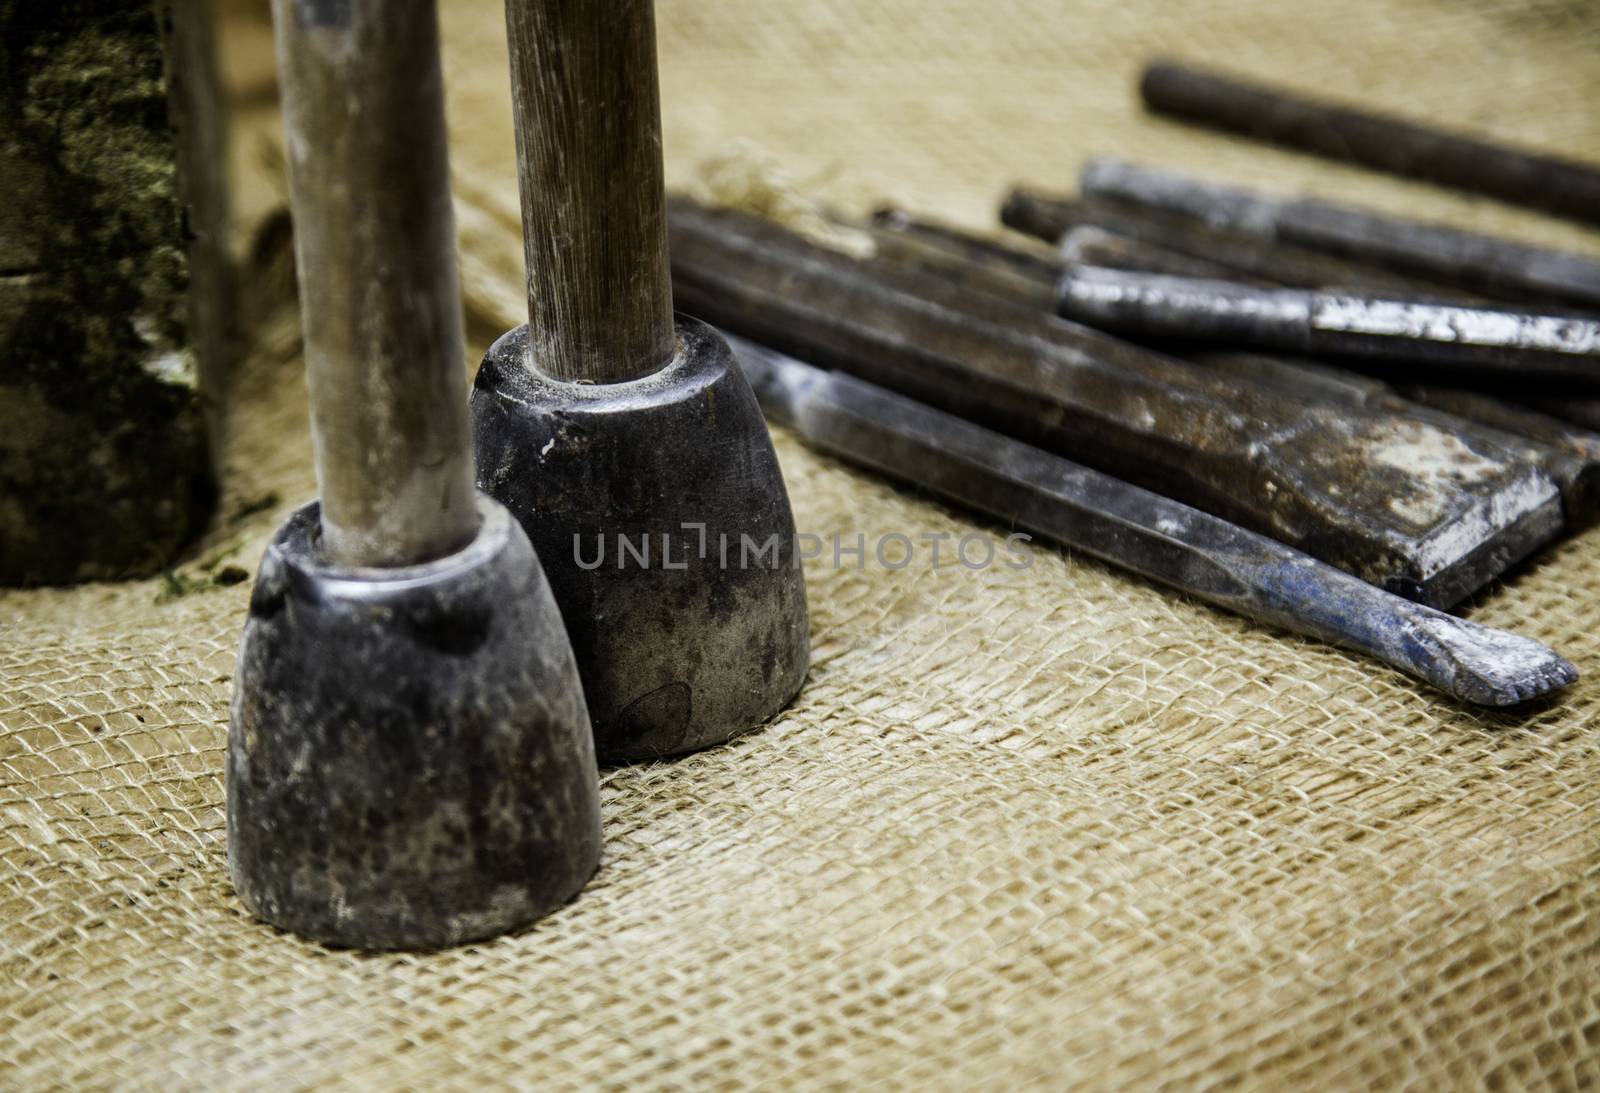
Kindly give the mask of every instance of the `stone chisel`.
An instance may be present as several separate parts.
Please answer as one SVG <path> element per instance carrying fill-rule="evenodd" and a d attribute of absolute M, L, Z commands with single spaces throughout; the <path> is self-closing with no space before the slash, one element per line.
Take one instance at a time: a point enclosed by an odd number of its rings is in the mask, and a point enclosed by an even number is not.
<path fill-rule="evenodd" d="M 1465 621 L 1384 592 L 1281 543 L 853 377 L 815 368 L 738 337 L 730 339 L 767 415 L 825 451 L 1244 616 L 1363 653 L 1470 704 L 1505 707 L 1549 694 L 1577 680 L 1574 665 L 1533 639 Z"/>
<path fill-rule="evenodd" d="M 1319 199 L 1276 197 L 1245 188 L 1196 179 L 1176 172 L 1102 158 L 1087 163 L 1080 176 L 1080 189 L 1088 200 L 1184 220 L 1218 230 L 1357 261 L 1362 264 L 1530 304 L 1560 304 L 1589 308 L 1600 306 L 1600 259 Z M 1376 274 L 1364 283 L 1379 286 Z M 1340 279 L 1322 283 L 1362 283 Z"/>
<path fill-rule="evenodd" d="M 1184 357 L 1244 378 L 1276 385 L 1310 398 L 1333 398 L 1430 418 L 1447 428 L 1489 430 L 1491 438 L 1542 468 L 1560 488 L 1568 524 L 1574 529 L 1589 526 L 1600 517 L 1600 437 L 1543 413 L 1483 392 L 1404 380 L 1393 383 L 1318 361 L 1233 352 L 1195 352 L 1193 346 L 1181 349 Z M 1069 231 L 1059 242 L 1063 263 L 1169 275 L 1215 277 L 1223 272 L 1218 267 L 1086 225 Z"/>
<path fill-rule="evenodd" d="M 597 869 L 601 844 L 597 766 L 574 654 L 538 557 L 507 509 L 475 492 L 435 0 L 278 1 L 274 4 L 320 505 L 304 506 L 281 527 L 262 559 L 235 674 L 226 774 L 229 864 L 241 902 L 265 920 L 327 944 L 377 949 L 430 949 L 485 938 L 526 925 L 569 900 Z"/>
<path fill-rule="evenodd" d="M 1408 402 L 1383 380 L 1302 358 L 1265 357 L 1258 354 L 1207 354 L 1165 342 L 1153 346 L 1225 373 L 1247 384 L 1269 384 L 1310 400 L 1341 400 L 1425 418 L 1449 430 L 1483 430 L 1494 443 L 1541 468 L 1562 492 L 1562 506 L 1571 529 L 1592 525 L 1600 516 L 1600 438 L 1557 419 L 1479 392 L 1422 384 L 1402 384 Z M 1061 235 L 1057 255 L 1022 250 L 913 217 L 903 211 L 879 211 L 869 227 L 878 257 L 978 290 L 1035 306 L 1044 293 L 1051 296 L 1065 266 L 1093 266 L 1196 277 L 1217 277 L 1228 272 L 1215 264 L 1086 224 Z"/>
<path fill-rule="evenodd" d="M 1280 350 L 1315 356 L 1355 357 L 1389 361 L 1437 375 L 1513 379 L 1550 388 L 1600 388 L 1600 320 L 1504 307 L 1473 306 L 1339 290 L 1283 289 L 1210 278 L 1182 277 L 1074 265 L 1066 270 L 1059 286 L 1058 306 L 1062 316 L 1106 330 L 1147 336 Z"/>
<path fill-rule="evenodd" d="M 1535 456 L 1562 490 L 1569 523 L 1575 530 L 1588 527 L 1600 520 L 1600 434 L 1578 427 L 1551 414 L 1511 403 L 1501 398 L 1477 391 L 1405 382 L 1394 384 L 1397 394 L 1411 402 L 1515 436 L 1552 454 L 1554 458 Z"/>
<path fill-rule="evenodd" d="M 1065 267 L 1081 265 L 1181 276 L 1235 278 L 1234 272 L 1212 258 L 1184 253 L 1101 225 L 1132 226 L 1135 233 L 1169 242 L 1166 226 L 1101 205 L 1074 207 L 1074 219 L 1056 218 L 1046 230 L 1069 225 L 1052 252 L 1021 239 L 1015 243 L 992 240 L 897 209 L 879 209 L 868 226 L 878 257 L 955 283 L 1033 306 L 1045 295 L 1052 297 Z M 1157 347 L 1250 382 L 1270 383 L 1306 398 L 1335 398 L 1432 418 L 1443 427 L 1489 429 L 1498 444 L 1541 467 L 1561 491 L 1568 525 L 1577 530 L 1600 520 L 1600 436 L 1551 413 L 1516 404 L 1507 396 L 1414 381 L 1390 383 L 1321 362 L 1243 353 L 1193 352 L 1194 347 L 1167 342 Z M 1260 259 L 1253 272 L 1292 277 L 1306 269 L 1293 263 L 1278 266 L 1269 244 L 1254 253 Z M 1215 254 L 1204 237 L 1217 234 L 1201 229 L 1183 232 L 1203 255 Z M 1364 270 L 1354 268 L 1336 272 L 1369 286 Z"/>
<path fill-rule="evenodd" d="M 1056 211 L 1046 219 L 1018 221 L 1037 226 L 1040 238 L 1049 237 L 1056 245 L 1051 249 L 1021 235 L 1002 243 L 911 216 L 900 210 L 880 210 L 865 227 L 843 220 L 849 227 L 868 232 L 876 255 L 896 265 L 936 275 L 949 282 L 984 290 L 1018 303 L 1041 304 L 1054 311 L 1058 283 L 1066 265 L 1084 265 L 1191 276 L 1241 280 L 1264 285 L 1291 284 L 1320 287 L 1335 284 L 1371 286 L 1374 281 L 1352 267 L 1313 255 L 1309 264 L 1296 259 L 1282 262 L 1281 247 L 1236 236 L 1248 258 L 1229 265 L 1226 243 L 1220 245 L 1225 255 L 1219 257 L 1215 233 L 1180 223 L 1156 226 L 1149 219 L 1099 205 L 1018 196 L 1014 191 L 1011 201 L 1031 206 L 1048 201 Z M 1193 236 L 1188 245 L 1195 255 L 1175 248 L 1167 235 L 1172 228 Z M 1151 257 L 1160 254 L 1161 269 L 1149 269 Z M 1398 287 L 1400 278 L 1387 282 Z"/>
<path fill-rule="evenodd" d="M 1333 399 L 1428 419 L 1448 431 L 1478 430 L 1493 442 L 1540 467 L 1560 489 L 1569 527 L 1587 527 L 1600 517 L 1600 438 L 1546 415 L 1478 392 L 1414 383 L 1396 385 L 1405 398 L 1384 381 L 1319 362 L 1241 353 L 1197 353 L 1192 346 L 1164 342 L 1154 347 L 1229 374 L 1245 382 L 1269 384 L 1306 399 Z M 878 213 L 869 227 L 879 258 L 945 278 L 948 282 L 1035 306 L 1066 268 L 1080 265 L 1177 275 L 1216 277 L 1227 272 L 1209 262 L 1147 244 L 1087 224 L 1072 229 L 1060 238 L 1058 261 L 1047 263 L 1033 251 L 1006 252 L 1006 245 L 964 235 L 957 229 L 926 223 L 901 212 Z"/>
<path fill-rule="evenodd" d="M 680 201 L 669 203 L 675 292 L 687 311 L 802 359 L 846 372 L 1111 473 L 1296 546 L 1373 583 L 1434 606 L 1451 606 L 1553 537 L 1562 525 L 1560 493 L 1544 473 L 1499 446 L 1406 416 L 1305 400 L 1230 378 L 982 292 L 952 286 L 939 279 L 818 249 L 768 221 Z"/>
<path fill-rule="evenodd" d="M 1159 61 L 1146 67 L 1139 89 L 1148 110 L 1256 139 L 1485 196 L 1594 224 L 1600 224 L 1600 167 L 1570 159 L 1509 146 L 1388 115 L 1321 101 L 1286 90 L 1176 63 Z"/>
<path fill-rule="evenodd" d="M 1048 301 L 1053 310 L 1056 286 L 1067 263 L 1143 270 L 1146 254 L 1160 251 L 1164 268 L 1150 271 L 1295 286 L 1385 288 L 1413 293 L 1434 291 L 1407 279 L 1353 263 L 1244 236 L 1229 236 L 1173 218 L 1116 208 L 1105 202 L 1069 202 L 1013 191 L 1002 216 L 1015 208 L 1049 211 L 1008 217 L 1004 222 L 1054 244 L 1048 248 L 1021 234 L 1002 242 L 912 216 L 901 210 L 880 210 L 866 227 L 879 257 L 1024 302 Z M 1126 265 L 1118 257 L 1123 247 L 1134 251 Z"/>
<path fill-rule="evenodd" d="M 1482 392 L 1411 382 L 1394 384 L 1320 362 L 1242 353 L 1195 353 L 1194 347 L 1162 343 L 1156 347 L 1251 382 L 1272 384 L 1307 399 L 1336 399 L 1428 418 L 1444 428 L 1490 430 L 1490 439 L 1542 468 L 1560 490 L 1569 528 L 1585 528 L 1600 518 L 1600 437 L 1556 418 Z M 1045 294 L 1053 298 L 1063 268 L 1080 265 L 1182 276 L 1225 277 L 1231 272 L 1209 260 L 1172 251 L 1089 224 L 1073 227 L 1060 237 L 1056 255 L 1038 248 L 1026 250 L 920 219 L 900 210 L 879 210 L 868 227 L 877 256 L 963 286 L 1034 306 Z"/>
<path fill-rule="evenodd" d="M 1390 384 L 1359 373 L 1307 359 L 1228 351 L 1188 352 L 1184 356 L 1203 366 L 1251 382 L 1274 386 L 1308 400 L 1336 402 L 1378 410 L 1387 410 L 1432 423 L 1442 429 L 1461 434 L 1475 434 L 1540 468 L 1560 489 L 1567 530 L 1577 532 L 1600 521 L 1600 438 L 1552 417 L 1475 391 L 1407 383 Z"/>

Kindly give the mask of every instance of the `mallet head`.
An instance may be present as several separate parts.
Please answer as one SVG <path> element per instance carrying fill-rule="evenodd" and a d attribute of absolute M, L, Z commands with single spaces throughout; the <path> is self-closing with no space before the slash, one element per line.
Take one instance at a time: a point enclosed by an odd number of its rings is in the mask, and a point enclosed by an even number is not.
<path fill-rule="evenodd" d="M 416 565 L 361 569 L 328 562 L 318 549 L 319 505 L 302 507 L 280 530 L 264 557 L 250 607 L 236 678 L 226 772 L 230 869 L 245 906 L 269 922 L 328 944 L 375 949 L 430 949 L 490 937 L 528 924 L 571 898 L 595 871 L 601 851 L 597 775 L 584 701 L 568 639 L 537 558 L 519 526 L 500 505 L 483 498 L 478 532 L 462 550 Z"/>
<path fill-rule="evenodd" d="M 557 380 L 526 367 L 527 327 L 511 331 L 491 349 L 478 375 L 472 407 L 481 488 L 522 516 L 563 610 L 584 681 L 599 757 L 606 762 L 655 758 L 719 744 L 769 719 L 797 693 L 808 667 L 809 639 L 804 582 L 794 554 L 795 532 L 784 482 L 759 408 L 722 337 L 704 324 L 679 316 L 676 354 L 662 370 L 626 383 L 580 384 Z"/>
<path fill-rule="evenodd" d="M 719 335 L 695 321 L 673 317 L 666 234 L 653 13 L 650 0 L 507 0 L 530 299 L 530 322 L 493 346 L 478 376 L 472 404 L 480 487 L 520 518 L 541 557 L 572 636 L 602 762 L 646 759 L 707 747 L 753 728 L 788 704 L 804 678 L 810 654 L 803 577 L 794 560 L 794 527 L 784 485 L 759 407 Z"/>

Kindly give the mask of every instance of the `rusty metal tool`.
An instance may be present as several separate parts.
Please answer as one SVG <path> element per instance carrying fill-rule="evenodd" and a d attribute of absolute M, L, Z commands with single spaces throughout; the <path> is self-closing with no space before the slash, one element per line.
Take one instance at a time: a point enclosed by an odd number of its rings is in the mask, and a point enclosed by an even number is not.
<path fill-rule="evenodd" d="M 1381 294 L 1387 292 L 1413 301 L 1482 304 L 1484 299 L 1453 293 L 1440 294 L 1423 284 L 1397 278 L 1367 277 L 1364 270 L 1325 271 L 1338 280 L 1318 279 L 1308 286 L 1293 268 L 1278 270 L 1267 260 L 1248 273 L 1241 273 L 1222 262 L 1086 223 L 1063 234 L 1057 247 L 1064 267 L 1084 266 L 1187 277 L 1211 278 L 1266 287 L 1310 287 Z"/>
<path fill-rule="evenodd" d="M 1205 275 L 1307 287 L 1346 286 L 1412 288 L 1417 282 L 1373 268 L 1255 238 L 1217 232 L 1182 220 L 1107 203 L 1057 200 L 1015 190 L 1002 211 L 1002 221 L 1022 234 L 1002 242 L 916 217 L 902 209 L 879 210 L 868 227 L 878 255 L 900 264 L 995 291 L 1019 301 L 1053 300 L 1065 262 L 1142 270 L 1147 256 L 1159 249 L 1165 258 L 1163 272 L 1200 276 Z M 1124 246 L 1136 251 L 1125 268 L 1117 255 Z M 1029 237 L 1049 240 L 1055 247 L 1044 247 Z"/>
<path fill-rule="evenodd" d="M 1156 341 L 1151 346 L 1223 372 L 1245 383 L 1268 384 L 1308 400 L 1335 400 L 1427 419 L 1440 428 L 1459 433 L 1471 431 L 1541 468 L 1560 489 L 1567 525 L 1574 528 L 1589 526 L 1600 516 L 1600 449 L 1590 442 L 1599 440 L 1558 420 L 1482 393 L 1413 383 L 1406 386 L 1417 398 L 1408 402 L 1384 381 L 1319 362 L 1246 353 L 1196 353 L 1193 346 Z M 901 211 L 891 218 L 880 212 L 871 228 L 877 255 L 891 262 L 944 277 L 952 283 L 1035 306 L 1042 292 L 1054 293 L 1054 283 L 1065 267 L 1081 265 L 1188 276 L 1225 276 L 1227 271 L 1213 263 L 1149 245 L 1088 224 L 1074 228 L 1061 237 L 1058 262 L 1037 261 L 1034 253 L 1018 251 L 1009 262 L 1004 243 L 962 238 L 957 229 L 926 224 Z"/>
<path fill-rule="evenodd" d="M 1236 274 L 1223 265 L 1144 242 L 1095 225 L 1085 224 L 1071 229 L 1060 237 L 1058 248 L 1062 269 L 1080 266 L 1158 273 L 1176 276 L 1223 277 L 1250 283 L 1271 284 L 1275 282 Z"/>
<path fill-rule="evenodd" d="M 1497 432 L 1499 440 L 1543 468 L 1561 490 L 1568 526 L 1585 528 L 1600 518 L 1600 436 L 1539 410 L 1513 402 L 1507 395 L 1412 380 L 1385 381 L 1322 362 L 1245 353 L 1180 351 L 1185 358 L 1230 371 L 1233 375 L 1281 385 L 1313 397 L 1332 397 L 1385 406 L 1410 413 L 1433 411 Z M 1061 239 L 1060 250 L 1065 263 L 1170 275 L 1213 277 L 1228 275 L 1222 267 L 1085 225 L 1070 231 Z"/>
<path fill-rule="evenodd" d="M 1489 429 L 1495 440 L 1541 467 L 1561 490 L 1568 526 L 1581 529 L 1600 519 L 1600 438 L 1550 415 L 1486 392 L 1410 380 L 1388 382 L 1323 362 L 1253 353 L 1204 351 L 1157 342 L 1187 358 L 1242 378 L 1276 385 L 1312 398 L 1325 397 L 1384 407 L 1408 414 L 1433 414 L 1443 427 Z M 1074 229 L 1061 238 L 1060 250 L 1067 266 L 1082 265 L 1167 275 L 1215 277 L 1227 274 L 1221 267 L 1087 226 Z"/>
<path fill-rule="evenodd" d="M 1070 229 L 1057 244 L 1063 267 L 1086 266 L 1179 276 L 1210 278 L 1268 287 L 1309 287 L 1400 296 L 1408 300 L 1478 305 L 1486 302 L 1482 298 L 1438 289 L 1426 284 L 1363 269 L 1329 267 L 1313 280 L 1302 275 L 1308 272 L 1292 262 L 1283 268 L 1274 268 L 1269 248 L 1262 250 L 1263 262 L 1243 274 L 1225 263 L 1200 254 L 1192 254 L 1111 229 L 1087 224 Z M 1153 237 L 1156 233 L 1139 233 Z"/>
<path fill-rule="evenodd" d="M 1600 259 L 1423 221 L 1387 215 L 1351 205 L 1310 198 L 1287 198 L 1197 179 L 1174 172 L 1112 160 L 1095 160 L 1086 165 L 1079 181 L 1084 194 L 1095 200 L 1202 224 L 1210 228 L 1325 253 L 1476 292 L 1531 303 L 1600 306 Z M 1378 280 L 1322 282 L 1379 285 Z"/>
<path fill-rule="evenodd" d="M 1066 270 L 1058 289 L 1061 314 L 1109 331 L 1265 348 L 1317 356 L 1350 356 L 1387 360 L 1453 374 L 1487 374 L 1579 388 L 1600 386 L 1600 322 L 1577 316 L 1515 309 L 1469 306 L 1351 292 L 1266 288 L 1239 282 L 1077 266 Z"/>
<path fill-rule="evenodd" d="M 1283 89 L 1169 61 L 1157 61 L 1146 68 L 1139 87 L 1145 106 L 1153 112 L 1322 156 L 1470 192 L 1591 223 L 1600 223 L 1600 167 L 1572 159 L 1514 147 L 1386 114 L 1333 104 Z"/>
<path fill-rule="evenodd" d="M 507 10 L 531 320 L 493 345 L 478 374 L 471 404 L 481 487 L 521 520 L 543 561 L 572 638 L 602 762 L 658 758 L 718 744 L 758 726 L 783 708 L 800 688 L 808 667 L 809 637 L 803 575 L 794 561 L 794 522 L 777 460 L 758 406 L 724 342 L 709 326 L 673 314 L 665 221 L 654 13 L 650 0 L 508 0 Z M 774 561 L 746 567 L 722 564 L 722 541 L 776 543 Z"/>
<path fill-rule="evenodd" d="M 596 870 L 601 850 L 597 768 L 573 652 L 538 558 L 506 508 L 474 492 L 435 0 L 347 0 L 336 5 L 277 0 L 275 8 L 320 501 L 301 508 L 278 531 L 261 562 L 236 671 L 226 770 L 229 866 L 242 903 L 267 921 L 328 944 L 366 948 L 434 948 L 479 939 L 524 926 L 572 897 Z"/>
<path fill-rule="evenodd" d="M 1569 527 L 1580 529 L 1600 523 L 1600 434 L 1575 426 L 1552 415 L 1531 408 L 1519 406 L 1495 396 L 1471 390 L 1405 382 L 1394 385 L 1399 395 L 1411 402 L 1525 440 L 1527 456 L 1542 466 L 1561 490 Z"/>
<path fill-rule="evenodd" d="M 1493 444 L 1391 413 L 1316 404 L 1222 376 L 1027 307 L 879 263 L 864 263 L 810 245 L 779 227 L 743 214 L 670 202 L 674 283 L 681 306 L 729 330 L 820 365 L 836 368 L 1091 465 L 1295 545 L 1369 581 L 1433 605 L 1450 606 L 1555 535 L 1562 523 L 1558 491 L 1542 472 Z"/>
<path fill-rule="evenodd" d="M 1560 490 L 1567 529 L 1580 530 L 1600 521 L 1600 438 L 1546 415 L 1478 392 L 1423 384 L 1393 384 L 1315 360 L 1240 352 L 1188 352 L 1185 358 L 1243 381 L 1269 385 L 1309 400 L 1335 402 L 1392 412 L 1431 423 L 1446 432 L 1478 437 L 1540 468 Z"/>
<path fill-rule="evenodd" d="M 1537 641 L 1456 618 L 1384 592 L 1274 540 L 848 375 L 820 370 L 752 342 L 733 337 L 734 347 L 766 413 L 824 451 L 876 471 L 1239 614 L 1368 655 L 1468 703 L 1503 707 L 1547 695 L 1576 681 L 1575 666 Z"/>

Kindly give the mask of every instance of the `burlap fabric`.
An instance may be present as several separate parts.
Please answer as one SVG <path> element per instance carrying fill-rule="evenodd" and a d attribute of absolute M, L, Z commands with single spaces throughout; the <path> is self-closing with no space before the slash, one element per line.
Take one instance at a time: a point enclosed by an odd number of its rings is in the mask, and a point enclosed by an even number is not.
<path fill-rule="evenodd" d="M 1517 718 L 1474 714 L 1376 665 L 1223 615 L 1084 559 L 1037 548 L 1031 570 L 807 568 L 816 649 L 809 684 L 789 713 L 733 747 L 604 774 L 606 863 L 581 898 L 521 936 L 427 957 L 329 952 L 254 922 L 235 901 L 225 871 L 222 759 L 232 664 L 249 590 L 214 578 L 255 561 L 275 521 L 313 490 L 298 363 L 262 351 L 239 382 L 225 509 L 202 552 L 169 580 L 0 596 L 0 1085 L 175 1087 L 533 1085 L 549 1088 L 1182 1086 L 1580 1086 L 1600 1080 L 1600 738 L 1600 534 L 1568 542 L 1474 605 L 1470 614 L 1557 645 L 1588 675 L 1559 703 Z M 1591 4 L 1369 0 L 1335 4 L 884 0 L 878 3 L 661 0 L 668 175 L 683 185 L 739 137 L 783 164 L 791 184 L 857 210 L 879 197 L 984 226 L 1008 181 L 1066 187 L 1085 155 L 1114 152 L 1592 248 L 1596 239 L 1558 223 L 1144 119 L 1131 91 L 1138 62 L 1156 51 L 1202 58 L 1560 149 L 1600 155 L 1600 17 Z M 461 0 L 446 7 L 466 271 L 479 343 L 521 308 L 512 147 L 498 5 Z M 801 528 L 825 535 L 1003 532 L 814 455 L 780 431 L 776 438 Z"/>

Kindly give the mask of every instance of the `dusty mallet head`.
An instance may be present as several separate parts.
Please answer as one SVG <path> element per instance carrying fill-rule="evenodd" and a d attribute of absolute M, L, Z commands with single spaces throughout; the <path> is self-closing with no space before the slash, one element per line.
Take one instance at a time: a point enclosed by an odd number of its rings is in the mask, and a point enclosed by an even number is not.
<path fill-rule="evenodd" d="M 602 761 L 647 759 L 704 748 L 747 731 L 778 712 L 799 689 L 808 665 L 809 639 L 803 578 L 794 555 L 794 526 L 785 487 L 759 407 L 720 336 L 704 325 L 672 313 L 664 205 L 653 12 L 649 0 L 513 0 L 507 5 L 529 278 L 530 322 L 494 345 L 478 374 L 472 409 L 480 486 L 521 519 L 545 566 L 571 635 Z"/>

